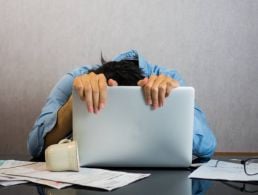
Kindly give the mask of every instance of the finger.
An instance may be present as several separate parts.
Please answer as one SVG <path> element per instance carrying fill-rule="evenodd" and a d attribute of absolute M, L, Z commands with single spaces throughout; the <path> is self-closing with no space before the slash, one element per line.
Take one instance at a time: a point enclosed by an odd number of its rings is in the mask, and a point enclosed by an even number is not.
<path fill-rule="evenodd" d="M 156 75 L 152 75 L 148 80 L 148 81 L 144 86 L 144 93 L 146 102 L 148 105 L 152 105 L 153 101 L 152 103 L 151 91 L 153 84 L 157 76 Z"/>
<path fill-rule="evenodd" d="M 84 101 L 85 101 L 87 106 L 88 112 L 92 113 L 93 111 L 93 107 L 92 94 L 92 90 L 91 85 L 89 80 L 89 76 L 87 75 L 88 76 L 81 77 L 84 89 L 83 88 L 84 94 Z"/>
<path fill-rule="evenodd" d="M 147 81 L 148 83 L 148 78 L 146 77 L 143 79 L 138 81 L 137 84 L 138 86 L 143 87 L 145 84 L 146 86 Z"/>
<path fill-rule="evenodd" d="M 154 82 L 151 90 L 152 104 L 154 108 L 155 109 L 159 107 L 160 106 L 161 106 L 160 98 L 161 98 L 163 91 L 162 92 L 158 91 L 160 90 L 160 85 L 164 80 L 165 82 L 165 76 L 161 75 L 157 76 L 157 77 Z M 165 97 L 165 93 L 164 91 L 164 95 Z M 162 88 L 161 89 L 162 91 Z"/>
<path fill-rule="evenodd" d="M 117 81 L 113 80 L 114 79 L 109 79 L 108 82 L 108 86 L 118 86 L 118 85 Z"/>
<path fill-rule="evenodd" d="M 167 82 L 166 92 L 165 97 L 168 97 L 173 89 L 179 87 L 179 82 L 176 80 L 169 78 L 167 79 L 171 79 L 171 80 Z"/>
<path fill-rule="evenodd" d="M 97 113 L 99 110 L 99 83 L 97 75 L 94 73 L 90 73 L 90 82 L 92 90 L 92 97 L 93 103 L 94 113 Z"/>
<path fill-rule="evenodd" d="M 107 84 L 106 79 L 104 75 L 105 74 L 102 74 L 98 75 L 99 79 L 99 83 L 98 81 L 99 87 L 99 110 L 103 109 L 106 103 L 107 93 Z"/>
<path fill-rule="evenodd" d="M 159 86 L 159 106 L 163 106 L 165 102 L 165 100 L 167 89 L 167 84 L 166 80 L 165 80 L 161 82 Z"/>
<path fill-rule="evenodd" d="M 73 88 L 75 89 L 81 100 L 84 100 L 84 91 L 83 87 L 84 89 L 80 75 L 79 77 L 76 77 L 73 82 Z"/>

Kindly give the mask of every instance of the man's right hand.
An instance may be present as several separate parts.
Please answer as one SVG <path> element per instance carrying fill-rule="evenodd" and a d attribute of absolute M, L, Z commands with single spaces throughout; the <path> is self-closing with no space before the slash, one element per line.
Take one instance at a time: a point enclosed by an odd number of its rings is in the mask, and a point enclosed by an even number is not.
<path fill-rule="evenodd" d="M 107 86 L 117 86 L 118 84 L 115 80 L 111 79 L 107 81 L 104 75 L 105 74 L 96 74 L 92 72 L 92 73 L 82 75 L 75 78 L 73 83 L 73 87 L 77 92 L 81 100 L 85 102 L 87 106 L 88 112 L 93 113 L 97 113 L 102 109 L 103 109 L 106 103 L 107 93 Z"/>

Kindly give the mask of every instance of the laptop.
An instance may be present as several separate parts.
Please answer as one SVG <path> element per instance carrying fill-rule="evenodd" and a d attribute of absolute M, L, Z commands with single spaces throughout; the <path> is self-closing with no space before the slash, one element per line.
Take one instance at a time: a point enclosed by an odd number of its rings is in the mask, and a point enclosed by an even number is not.
<path fill-rule="evenodd" d="M 80 163 L 81 166 L 94 167 L 189 167 L 191 163 L 192 158 L 193 123 L 194 115 L 194 88 L 190 87 L 180 87 L 173 89 L 170 95 L 166 98 L 165 105 L 161 108 L 155 110 L 150 106 L 146 105 L 142 89 L 137 86 L 118 86 L 116 87 L 108 87 L 108 97 L 105 108 L 97 114 L 88 113 L 85 102 L 81 101 L 75 90 L 73 93 L 73 139 L 77 141 Z"/>

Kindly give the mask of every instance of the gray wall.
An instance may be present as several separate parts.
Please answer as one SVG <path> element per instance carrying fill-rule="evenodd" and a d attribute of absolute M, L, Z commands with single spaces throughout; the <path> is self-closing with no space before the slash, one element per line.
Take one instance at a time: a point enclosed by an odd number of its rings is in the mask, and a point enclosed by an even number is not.
<path fill-rule="evenodd" d="M 46 99 L 49 92 L 58 79 L 67 72 L 83 64 L 98 64 L 101 50 L 105 57 L 110 59 L 119 52 L 134 48 L 144 55 L 150 62 L 177 69 L 188 83 L 196 88 L 197 101 L 207 115 L 208 120 L 218 139 L 218 151 L 258 152 L 258 92 L 257 88 L 258 76 L 258 1 L 250 0 L 185 1 L 181 0 L 172 1 L 166 0 L 112 0 L 108 1 L 100 0 L 80 0 L 76 1 L 64 0 L 0 0 L 0 95 L 0 154 L 26 154 L 26 142 L 27 136 Z"/>

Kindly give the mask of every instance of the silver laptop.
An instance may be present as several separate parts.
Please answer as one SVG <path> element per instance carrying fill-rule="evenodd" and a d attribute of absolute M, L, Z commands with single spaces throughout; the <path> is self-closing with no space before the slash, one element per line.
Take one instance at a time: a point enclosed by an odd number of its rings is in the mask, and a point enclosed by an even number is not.
<path fill-rule="evenodd" d="M 76 92 L 73 90 L 73 139 L 78 142 L 79 157 L 81 166 L 96 167 L 186 167 L 190 166 L 192 159 L 193 120 L 194 114 L 194 89 L 191 87 L 181 87 L 174 89 L 166 100 L 165 105 L 161 108 L 154 110 L 145 103 L 142 89 L 137 86 L 130 87 L 118 86 L 118 87 L 108 87 L 108 98 L 105 108 L 97 114 L 88 113 L 85 102 L 81 101 Z"/>

